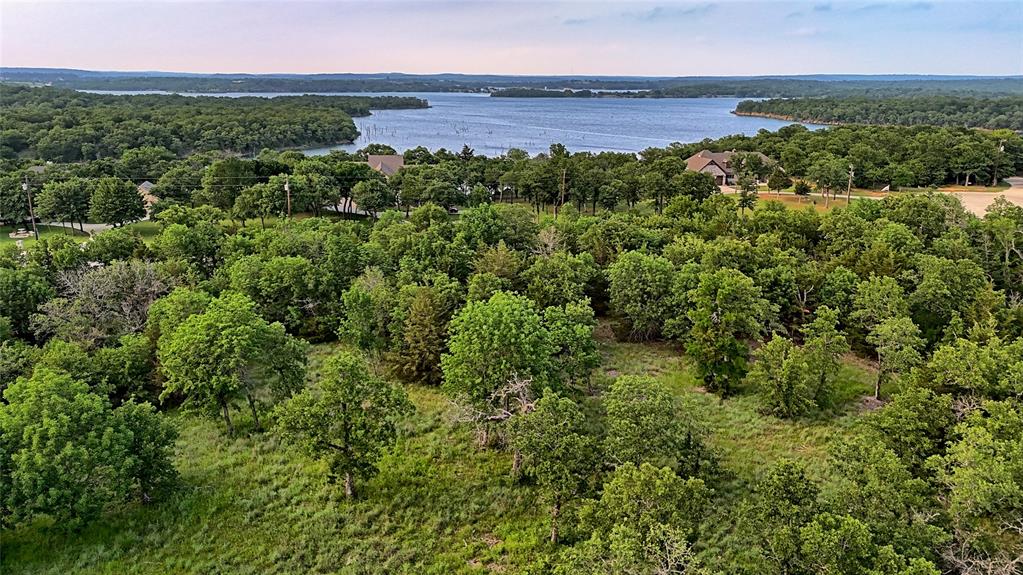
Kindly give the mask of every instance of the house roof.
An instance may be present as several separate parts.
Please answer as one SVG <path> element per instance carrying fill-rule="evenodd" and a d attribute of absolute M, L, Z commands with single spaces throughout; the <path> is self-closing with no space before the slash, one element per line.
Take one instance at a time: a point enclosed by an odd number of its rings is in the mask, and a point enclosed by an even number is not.
<path fill-rule="evenodd" d="M 138 192 L 142 198 L 145 205 L 146 205 L 147 209 L 160 200 L 159 197 L 152 194 L 151 190 L 155 185 L 151 182 L 145 181 L 137 186 Z"/>
<path fill-rule="evenodd" d="M 392 175 L 404 166 L 404 158 L 400 155 L 367 155 L 367 162 L 371 167 L 387 176 Z"/>
<path fill-rule="evenodd" d="M 713 163 L 728 175 L 734 175 L 730 165 L 731 158 L 737 153 L 743 153 L 734 151 L 716 152 L 712 152 L 708 150 L 703 150 L 686 159 L 687 170 L 700 171 Z M 768 157 L 759 152 L 747 152 L 759 155 L 766 163 L 771 161 Z"/>

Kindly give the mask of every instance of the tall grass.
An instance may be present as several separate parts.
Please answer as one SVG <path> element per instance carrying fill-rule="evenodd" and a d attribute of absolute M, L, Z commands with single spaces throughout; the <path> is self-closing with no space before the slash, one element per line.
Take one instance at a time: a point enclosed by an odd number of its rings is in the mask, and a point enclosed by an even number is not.
<path fill-rule="evenodd" d="M 65 533 L 41 523 L 4 532 L 0 538 L 0 571 L 6 575 L 87 573 L 146 574 L 181 573 L 344 573 L 414 573 L 418 575 L 458 573 L 516 572 L 557 550 L 545 542 L 547 516 L 531 486 L 512 480 L 510 454 L 476 448 L 469 430 L 452 423 L 449 401 L 436 389 L 412 386 L 407 390 L 418 411 L 407 423 L 403 437 L 381 462 L 379 475 L 357 486 L 359 499 L 348 503 L 338 489 L 325 483 L 325 468 L 283 444 L 271 432 L 255 433 L 244 419 L 239 427 L 251 430 L 237 438 L 228 437 L 220 422 L 189 413 L 170 413 L 180 432 L 175 458 L 181 477 L 181 488 L 164 502 L 115 510 L 78 533 Z M 667 379 L 678 393 L 688 395 L 710 431 L 709 441 L 721 461 L 721 478 L 715 486 L 716 498 L 699 547 L 712 563 L 722 560 L 721 550 L 737 542 L 730 521 L 744 494 L 771 463 L 786 456 L 805 460 L 815 474 L 824 474 L 827 442 L 849 432 L 857 415 L 850 399 L 869 392 L 869 376 L 859 368 L 847 366 L 840 381 L 843 402 L 834 414 L 788 422 L 762 415 L 757 398 L 748 394 L 723 401 L 701 391 L 677 349 L 665 344 L 619 343 L 602 336 L 600 344 L 604 362 L 594 377 L 594 394 L 620 374 L 645 374 Z M 311 349 L 310 376 L 316 378 L 330 344 Z"/>

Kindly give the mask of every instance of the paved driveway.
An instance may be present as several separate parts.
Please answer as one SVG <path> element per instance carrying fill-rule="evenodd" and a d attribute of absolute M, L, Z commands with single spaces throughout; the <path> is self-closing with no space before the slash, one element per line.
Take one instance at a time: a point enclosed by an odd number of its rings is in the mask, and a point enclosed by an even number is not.
<path fill-rule="evenodd" d="M 1005 197 L 1009 201 L 1018 205 L 1023 206 L 1023 177 L 1013 177 L 1005 179 L 1012 187 L 1002 192 L 950 192 L 959 198 L 966 209 L 981 217 L 984 216 L 986 208 L 999 196 Z"/>

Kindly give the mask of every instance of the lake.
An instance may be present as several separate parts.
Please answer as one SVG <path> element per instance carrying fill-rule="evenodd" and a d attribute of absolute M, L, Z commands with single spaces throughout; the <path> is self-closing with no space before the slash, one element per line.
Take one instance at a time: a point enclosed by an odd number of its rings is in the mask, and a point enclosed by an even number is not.
<path fill-rule="evenodd" d="M 354 119 L 362 135 L 352 144 L 306 150 L 310 154 L 326 154 L 330 149 L 356 150 L 370 143 L 388 144 L 400 152 L 421 145 L 433 150 L 443 147 L 456 152 L 466 144 L 482 155 L 499 155 L 513 147 L 532 153 L 546 151 L 552 143 L 562 143 L 571 151 L 616 151 L 637 152 L 649 147 L 662 147 L 674 142 L 693 142 L 735 134 L 753 135 L 761 129 L 774 130 L 791 123 L 772 119 L 731 115 L 740 98 L 645 99 L 631 98 L 495 98 L 485 94 L 463 93 L 360 93 L 361 96 L 396 95 L 420 97 L 429 101 L 431 107 L 426 109 L 373 111 L 372 116 Z M 223 93 L 210 95 L 225 97 L 257 96 L 268 97 L 296 94 Z M 124 94 L 130 92 L 102 92 Z"/>

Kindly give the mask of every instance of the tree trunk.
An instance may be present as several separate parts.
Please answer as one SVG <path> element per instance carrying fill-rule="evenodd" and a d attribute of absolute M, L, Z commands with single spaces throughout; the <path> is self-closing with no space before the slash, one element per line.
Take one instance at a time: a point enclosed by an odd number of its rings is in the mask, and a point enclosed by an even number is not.
<path fill-rule="evenodd" d="M 875 389 L 874 398 L 878 400 L 880 399 L 880 393 L 881 381 L 883 374 L 883 370 L 881 364 L 881 358 L 879 353 L 878 356 L 878 373 L 877 378 L 875 384 Z"/>
<path fill-rule="evenodd" d="M 512 477 L 516 479 L 520 477 L 523 458 L 521 453 L 517 448 L 513 454 Z"/>
<path fill-rule="evenodd" d="M 552 508 L 551 513 L 551 523 L 550 542 L 557 545 L 559 536 L 558 525 L 558 517 L 560 513 L 560 503 L 555 503 Z"/>
<path fill-rule="evenodd" d="M 256 405 L 253 397 L 250 392 L 247 396 L 248 403 L 254 419 L 256 430 L 261 429 L 261 426 L 257 411 Z"/>
<path fill-rule="evenodd" d="M 230 436 L 234 436 L 234 429 L 229 413 L 229 408 L 227 403 L 225 400 L 221 400 L 222 414 L 225 420 Z"/>
<path fill-rule="evenodd" d="M 351 472 L 346 472 L 344 478 L 344 484 L 345 494 L 346 498 L 350 500 L 354 498 L 354 479 Z"/>

